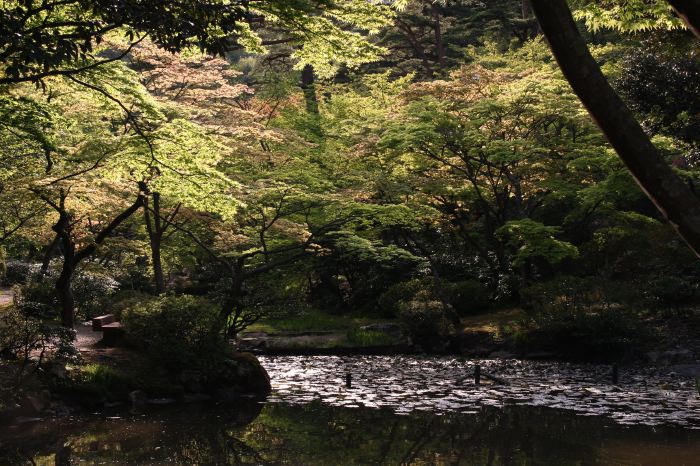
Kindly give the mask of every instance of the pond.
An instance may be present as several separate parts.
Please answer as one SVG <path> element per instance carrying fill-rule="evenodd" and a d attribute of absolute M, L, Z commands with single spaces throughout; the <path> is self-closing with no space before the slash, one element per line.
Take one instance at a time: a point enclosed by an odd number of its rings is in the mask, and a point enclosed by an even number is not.
<path fill-rule="evenodd" d="M 470 375 L 476 362 L 447 358 L 381 357 L 282 357 L 261 359 L 273 378 L 274 392 L 266 403 L 245 401 L 232 405 L 189 405 L 158 409 L 133 415 L 119 410 L 0 427 L 0 465 L 28 464 L 203 465 L 271 464 L 282 465 L 433 465 L 627 464 L 670 465 L 697 464 L 700 451 L 700 402 L 689 380 L 671 373 L 659 374 L 648 371 L 621 371 L 620 389 L 610 386 L 608 367 L 510 361 L 477 361 L 483 370 L 505 380 L 509 385 L 474 385 Z M 345 373 L 352 373 L 352 389 L 345 388 Z"/>

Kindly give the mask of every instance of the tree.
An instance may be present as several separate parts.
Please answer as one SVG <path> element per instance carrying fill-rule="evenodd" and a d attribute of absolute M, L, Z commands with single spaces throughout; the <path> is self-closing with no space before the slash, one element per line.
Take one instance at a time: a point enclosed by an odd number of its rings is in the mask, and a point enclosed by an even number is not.
<path fill-rule="evenodd" d="M 642 189 L 693 250 L 700 257 L 700 201 L 685 182 L 672 170 L 652 143 L 627 107 L 610 85 L 592 56 L 579 32 L 565 0 L 533 0 L 532 4 L 542 30 L 562 71 L 574 90 L 626 165 Z"/>

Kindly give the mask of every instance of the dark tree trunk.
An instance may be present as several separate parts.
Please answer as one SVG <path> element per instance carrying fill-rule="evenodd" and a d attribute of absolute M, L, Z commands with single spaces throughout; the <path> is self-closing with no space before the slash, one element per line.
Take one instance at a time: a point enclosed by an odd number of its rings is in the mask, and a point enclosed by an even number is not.
<path fill-rule="evenodd" d="M 668 3 L 672 6 L 675 11 L 684 21 L 695 35 L 700 39 L 700 0 L 668 0 Z"/>
<path fill-rule="evenodd" d="M 226 332 L 228 338 L 235 339 L 239 330 L 240 332 L 239 321 L 242 312 L 241 303 L 241 298 L 244 281 L 242 269 L 236 271 L 232 277 L 232 282 L 228 290 L 227 296 L 224 300 L 222 307 L 222 316 L 225 320 L 227 325 Z"/>
<path fill-rule="evenodd" d="M 305 101 L 307 112 L 310 114 L 317 115 L 319 111 L 315 85 L 315 79 L 313 67 L 310 65 L 305 65 L 301 74 L 301 81 L 300 86 L 304 94 Z"/>
<path fill-rule="evenodd" d="M 75 302 L 71 284 L 74 271 L 75 270 L 70 261 L 66 260 L 55 286 L 61 305 L 61 319 L 63 327 L 74 328 L 75 312 Z"/>
<path fill-rule="evenodd" d="M 75 244 L 72 237 L 71 227 L 71 216 L 64 211 L 60 213 L 59 219 L 53 228 L 62 242 L 63 254 L 64 258 L 61 272 L 55 286 L 61 307 L 61 317 L 62 325 L 69 328 L 74 328 L 75 301 L 71 285 L 73 274 L 75 270 Z"/>
<path fill-rule="evenodd" d="M 522 0 L 521 3 L 522 18 L 524 19 L 528 19 L 532 17 L 533 15 L 533 10 L 531 0 Z"/>
<path fill-rule="evenodd" d="M 61 240 L 60 234 L 57 234 L 52 241 L 46 248 L 42 262 L 40 270 L 39 280 L 43 280 L 43 278 L 47 275 L 50 266 L 50 262 L 54 255 L 56 249 Z"/>
<path fill-rule="evenodd" d="M 653 145 L 631 112 L 610 85 L 592 56 L 576 25 L 565 0 L 532 0 L 532 5 L 542 30 L 563 73 L 580 99 L 627 167 L 641 188 L 689 245 L 696 254 L 700 256 L 700 202 L 688 186 L 669 166 Z"/>
<path fill-rule="evenodd" d="M 433 17 L 434 23 L 434 27 L 435 43 L 437 60 L 439 69 L 443 71 L 445 64 L 445 50 L 442 36 L 441 21 L 441 12 L 439 6 L 434 0 L 431 4 L 431 12 Z"/>
<path fill-rule="evenodd" d="M 72 234 L 72 219 L 65 207 L 66 194 L 62 193 L 60 203 L 48 202 L 59 212 L 59 219 L 53 229 L 61 239 L 64 259 L 61 272 L 55 286 L 61 306 L 61 315 L 62 325 L 69 328 L 74 328 L 75 312 L 75 301 L 71 285 L 74 273 L 80 262 L 94 253 L 99 245 L 103 243 L 105 239 L 111 235 L 118 226 L 138 210 L 143 204 L 143 195 L 139 194 L 135 202 L 116 217 L 103 229 L 97 234 L 92 242 L 78 251 Z"/>
<path fill-rule="evenodd" d="M 144 216 L 150 244 L 152 265 L 154 276 L 154 282 L 157 294 L 163 294 L 166 290 L 165 280 L 163 270 L 161 254 L 162 239 L 165 230 L 163 220 L 161 216 L 160 201 L 160 194 L 156 192 L 151 195 L 153 203 L 152 207 L 153 211 L 153 218 L 152 220 L 147 202 L 145 200 Z"/>

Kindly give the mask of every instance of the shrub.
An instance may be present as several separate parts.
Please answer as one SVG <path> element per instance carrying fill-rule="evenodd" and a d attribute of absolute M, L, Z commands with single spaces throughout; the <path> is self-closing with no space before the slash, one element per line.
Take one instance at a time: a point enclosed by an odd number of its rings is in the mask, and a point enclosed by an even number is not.
<path fill-rule="evenodd" d="M 395 344 L 395 339 L 386 333 L 381 331 L 373 330 L 366 330 L 355 328 L 347 331 L 346 336 L 348 343 L 354 346 L 380 346 Z"/>
<path fill-rule="evenodd" d="M 520 303 L 524 309 L 537 311 L 558 310 L 593 310 L 625 305 L 634 303 L 639 301 L 638 293 L 634 291 L 636 287 L 629 284 L 611 281 L 602 277 L 578 277 L 563 275 L 548 281 L 534 284 L 520 290 Z"/>
<path fill-rule="evenodd" d="M 125 310 L 152 300 L 157 299 L 157 297 L 151 294 L 136 290 L 122 290 L 111 296 L 108 308 L 110 313 L 114 314 L 119 319 L 120 319 Z"/>
<path fill-rule="evenodd" d="M 562 276 L 550 281 L 537 284 L 521 290 L 521 300 L 523 307 L 529 311 L 529 315 L 510 335 L 523 350 L 550 351 L 572 359 L 595 361 L 611 361 L 628 358 L 641 354 L 654 336 L 636 312 L 629 310 L 625 305 L 638 299 L 629 292 L 637 288 L 596 277 L 584 277 Z"/>
<path fill-rule="evenodd" d="M 490 295 L 486 287 L 477 280 L 466 280 L 458 282 L 447 282 L 429 277 L 398 283 L 388 288 L 380 297 L 378 301 L 378 309 L 381 316 L 390 318 L 398 316 L 402 305 L 413 300 L 418 294 L 425 294 L 438 301 L 442 301 L 450 305 L 460 315 L 467 315 L 486 310 L 489 306 L 490 300 Z"/>
<path fill-rule="evenodd" d="M 430 290 L 432 279 L 428 279 L 416 279 L 395 284 L 389 287 L 378 299 L 378 312 L 381 316 L 389 318 L 397 317 L 401 310 L 401 305 L 412 300 L 417 294 L 423 291 Z"/>
<path fill-rule="evenodd" d="M 15 261 L 11 260 L 6 262 L 5 268 L 5 272 L 2 278 L 2 284 L 5 286 L 10 286 L 16 284 L 25 284 L 27 283 L 40 272 L 41 264 L 35 263 L 31 263 L 20 261 Z"/>
<path fill-rule="evenodd" d="M 189 368 L 196 368 L 200 370 L 215 370 L 222 357 L 226 356 L 228 345 L 224 337 L 224 323 L 218 307 L 206 299 L 187 295 L 179 296 L 167 295 L 146 302 L 135 304 L 123 312 L 122 319 L 127 335 L 137 344 L 144 346 L 150 358 L 156 363 L 171 371 L 179 371 Z"/>
<path fill-rule="evenodd" d="M 646 292 L 647 302 L 651 305 L 657 307 L 664 307 L 668 306 L 677 309 L 681 307 L 696 304 L 700 295 L 700 291 L 699 286 L 696 280 L 684 277 L 663 275 L 652 280 L 646 285 Z"/>
<path fill-rule="evenodd" d="M 459 315 L 468 315 L 486 311 L 490 305 L 490 294 L 487 288 L 478 280 L 466 280 L 452 283 L 444 282 L 438 282 L 436 292 L 446 303 L 450 304 Z"/>
<path fill-rule="evenodd" d="M 642 354 L 654 337 L 653 333 L 636 313 L 622 309 L 607 308 L 596 312 L 586 312 L 573 310 L 543 311 L 531 314 L 514 332 L 515 342 L 524 351 L 546 351 L 556 353 L 571 359 L 599 362 L 608 362 L 633 358 Z"/>
<path fill-rule="evenodd" d="M 85 319 L 89 319 L 97 315 L 103 315 L 111 297 L 119 289 L 119 283 L 111 277 L 101 273 L 85 272 L 80 272 L 74 276 L 72 284 L 74 294 L 78 309 L 78 313 Z"/>
<path fill-rule="evenodd" d="M 449 338 L 456 330 L 455 326 L 458 319 L 451 306 L 436 300 L 432 300 L 428 297 L 419 295 L 412 301 L 402 304 L 399 317 L 405 332 L 413 342 L 428 351 L 437 351 L 445 349 L 449 342 Z"/>
<path fill-rule="evenodd" d="M 119 287 L 119 283 L 107 275 L 90 272 L 79 272 L 74 275 L 72 285 L 78 315 L 85 319 L 89 319 L 97 315 L 104 314 L 111 297 Z M 59 304 L 55 286 L 59 274 L 54 270 L 50 271 L 46 276 L 40 277 L 38 269 L 35 274 L 30 276 L 22 290 L 23 302 L 28 303 L 36 303 L 52 309 L 58 308 Z"/>
<path fill-rule="evenodd" d="M 58 363 L 78 360 L 78 354 L 72 343 L 75 336 L 75 330 L 47 324 L 37 319 L 24 315 L 17 307 L 13 307 L 0 313 L 0 355 L 19 359 L 22 363 L 18 368 L 16 378 L 18 386 L 24 377 L 39 369 L 49 359 Z"/>

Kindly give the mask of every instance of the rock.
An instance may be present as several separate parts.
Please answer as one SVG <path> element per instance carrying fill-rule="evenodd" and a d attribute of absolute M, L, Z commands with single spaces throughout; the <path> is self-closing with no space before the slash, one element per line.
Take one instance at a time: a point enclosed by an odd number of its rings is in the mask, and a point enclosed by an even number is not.
<path fill-rule="evenodd" d="M 700 364 L 680 364 L 674 365 L 669 367 L 669 369 L 679 375 L 687 377 L 691 377 L 695 378 L 700 377 Z"/>
<path fill-rule="evenodd" d="M 648 352 L 646 355 L 649 361 L 656 364 L 677 364 L 694 362 L 695 358 L 693 351 L 686 349 L 676 349 L 674 350 L 669 350 L 661 352 L 656 351 Z"/>
<path fill-rule="evenodd" d="M 189 394 L 185 394 L 183 397 L 183 402 L 188 403 L 197 403 L 211 400 L 212 398 L 211 396 L 203 393 L 193 393 Z"/>
<path fill-rule="evenodd" d="M 50 366 L 49 370 L 49 374 L 55 378 L 61 381 L 65 381 L 69 379 L 69 373 L 64 364 L 57 364 L 55 363 Z"/>
<path fill-rule="evenodd" d="M 551 360 L 556 359 L 556 354 L 550 352 L 546 352 L 542 351 L 543 352 L 534 352 L 528 353 L 524 355 L 523 359 L 540 360 Z"/>
<path fill-rule="evenodd" d="M 51 397 L 49 392 L 45 390 L 44 392 L 38 393 L 27 394 L 20 403 L 19 412 L 25 416 L 31 416 L 41 414 L 41 412 L 51 407 Z"/>
<path fill-rule="evenodd" d="M 148 398 L 147 403 L 153 405 L 166 405 L 173 404 L 177 401 L 176 400 L 172 398 L 157 398 L 153 399 L 149 399 Z"/>
<path fill-rule="evenodd" d="M 401 327 L 397 324 L 389 322 L 385 323 L 379 323 L 371 324 L 360 327 L 361 330 L 370 331 L 374 331 L 381 332 L 393 335 L 401 335 L 402 331 Z"/>
<path fill-rule="evenodd" d="M 661 355 L 661 353 L 657 351 L 647 352 L 646 355 L 647 359 L 651 362 L 654 363 L 658 362 L 659 359 Z"/>
<path fill-rule="evenodd" d="M 205 389 L 202 383 L 203 378 L 201 372 L 193 370 L 184 370 L 180 375 L 179 379 L 187 391 L 192 392 L 201 392 Z"/>
<path fill-rule="evenodd" d="M 132 407 L 132 409 L 141 409 L 146 406 L 147 400 L 147 396 L 145 392 L 141 390 L 136 390 L 129 393 L 128 397 Z"/>
<path fill-rule="evenodd" d="M 270 379 L 268 373 L 253 354 L 249 353 L 238 352 L 232 354 L 230 359 L 226 361 L 226 367 L 222 373 L 222 377 L 219 381 L 219 388 L 226 390 L 233 390 L 236 395 L 251 394 L 261 397 L 267 396 L 271 391 Z M 223 397 L 228 398 L 228 394 Z"/>
<path fill-rule="evenodd" d="M 62 417 L 69 416 L 71 413 L 70 409 L 66 406 L 61 403 L 57 404 L 52 408 L 55 416 Z"/>
<path fill-rule="evenodd" d="M 236 390 L 231 388 L 221 388 L 216 390 L 216 396 L 217 400 L 227 403 L 234 402 L 238 398 L 238 394 Z"/>
<path fill-rule="evenodd" d="M 20 416 L 15 419 L 16 423 L 20 424 L 43 421 L 42 420 L 42 418 L 36 417 L 32 417 Z"/>
<path fill-rule="evenodd" d="M 125 403 L 118 401 L 115 402 L 108 402 L 104 403 L 104 407 L 108 409 L 121 406 Z"/>

